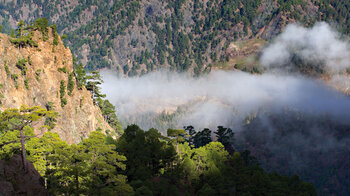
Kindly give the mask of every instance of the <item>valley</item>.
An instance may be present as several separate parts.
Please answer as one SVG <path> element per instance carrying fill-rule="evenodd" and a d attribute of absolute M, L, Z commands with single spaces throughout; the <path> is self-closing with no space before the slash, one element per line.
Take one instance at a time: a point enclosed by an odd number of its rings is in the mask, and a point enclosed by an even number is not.
<path fill-rule="evenodd" d="M 346 1 L 314 0 L 192 0 L 109 0 L 105 1 L 87 0 L 59 0 L 45 1 L 23 0 L 0 0 L 0 188 L 0 195 L 14 195 L 20 192 L 35 195 L 350 195 L 350 160 L 350 122 L 350 76 L 350 3 Z"/>

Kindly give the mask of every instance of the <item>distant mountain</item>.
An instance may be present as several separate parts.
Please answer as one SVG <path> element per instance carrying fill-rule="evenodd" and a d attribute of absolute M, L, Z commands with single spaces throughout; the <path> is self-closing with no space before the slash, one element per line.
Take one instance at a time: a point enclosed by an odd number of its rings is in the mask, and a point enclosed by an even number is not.
<path fill-rule="evenodd" d="M 0 22 L 3 26 L 3 31 L 10 33 L 10 28 L 15 28 L 16 23 L 21 19 L 28 22 L 40 17 L 45 17 L 52 23 L 56 23 L 60 34 L 68 34 L 66 42 L 73 52 L 89 70 L 93 70 L 107 67 L 126 75 L 131 76 L 142 74 L 160 68 L 164 68 L 181 72 L 188 71 L 196 75 L 209 71 L 211 67 L 224 62 L 230 60 L 230 52 L 226 50 L 232 41 L 254 38 L 271 39 L 276 35 L 289 23 L 298 22 L 309 27 L 317 21 L 329 21 L 342 32 L 346 34 L 350 33 L 350 1 L 312 0 L 208 0 L 186 0 L 121 0 L 117 1 L 75 0 L 48 1 L 18 0 L 17 1 L 0 1 Z"/>

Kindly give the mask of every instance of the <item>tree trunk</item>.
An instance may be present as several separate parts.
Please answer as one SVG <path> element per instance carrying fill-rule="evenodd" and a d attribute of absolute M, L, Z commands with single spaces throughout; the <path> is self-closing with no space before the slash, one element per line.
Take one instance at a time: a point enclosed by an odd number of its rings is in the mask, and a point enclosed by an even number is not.
<path fill-rule="evenodd" d="M 23 131 L 23 130 L 22 128 L 20 132 L 21 140 L 21 145 L 22 155 L 21 153 L 22 157 L 22 163 L 24 171 L 27 172 L 27 163 L 26 156 L 25 143 Z"/>
<path fill-rule="evenodd" d="M 79 196 L 79 181 L 78 172 L 77 169 L 75 174 L 76 186 L 76 195 Z"/>
<path fill-rule="evenodd" d="M 179 143 L 177 141 L 176 150 L 177 154 L 179 154 Z"/>

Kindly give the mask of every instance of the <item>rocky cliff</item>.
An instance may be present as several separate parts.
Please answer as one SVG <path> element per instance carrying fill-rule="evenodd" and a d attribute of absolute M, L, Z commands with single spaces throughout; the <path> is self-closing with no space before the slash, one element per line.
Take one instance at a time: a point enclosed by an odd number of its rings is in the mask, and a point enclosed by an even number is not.
<path fill-rule="evenodd" d="M 28 168 L 28 172 L 24 172 L 22 165 L 22 161 L 20 156 L 13 156 L 10 160 L 6 161 L 0 160 L 0 196 L 17 195 L 29 195 L 44 196 L 49 195 L 44 185 L 44 179 L 40 175 L 35 169 L 32 163 L 28 162 L 27 164 Z"/>
<path fill-rule="evenodd" d="M 71 50 L 65 47 L 59 37 L 57 46 L 53 44 L 54 38 L 51 32 L 51 28 L 49 28 L 48 36 L 48 40 L 44 41 L 40 32 L 36 31 L 34 33 L 33 40 L 38 43 L 38 47 L 31 47 L 19 48 L 10 42 L 12 38 L 4 34 L 0 34 L 0 108 L 3 110 L 7 108 L 17 108 L 22 105 L 48 107 L 53 108 L 59 114 L 56 125 L 52 131 L 59 133 L 62 139 L 70 143 L 79 142 L 82 137 L 87 137 L 89 133 L 99 128 L 103 130 L 112 130 L 105 121 L 99 108 L 93 102 L 90 92 L 85 89 L 78 90 L 75 84 L 70 96 L 67 94 L 68 90 L 67 87 L 69 75 L 73 70 L 73 60 Z M 67 99 L 67 104 L 62 107 L 62 98 Z M 71 80 L 75 82 L 74 76 Z M 65 84 L 62 87 L 61 83 Z"/>

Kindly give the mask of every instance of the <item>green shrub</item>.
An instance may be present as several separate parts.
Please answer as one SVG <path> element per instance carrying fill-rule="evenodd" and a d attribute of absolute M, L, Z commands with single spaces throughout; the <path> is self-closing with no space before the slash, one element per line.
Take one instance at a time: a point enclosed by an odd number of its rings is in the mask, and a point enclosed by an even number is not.
<path fill-rule="evenodd" d="M 10 76 L 11 74 L 8 66 L 5 64 L 5 69 L 7 76 Z"/>
<path fill-rule="evenodd" d="M 54 36 L 53 42 L 53 46 L 59 45 L 58 44 L 58 37 L 57 28 L 56 24 L 52 24 L 54 25 L 51 25 L 52 33 L 53 38 Z"/>
<path fill-rule="evenodd" d="M 38 44 L 33 40 L 32 39 L 30 36 L 26 36 L 22 37 L 13 39 L 10 39 L 10 42 L 15 45 L 19 48 L 23 48 L 27 46 L 34 47 L 38 47 Z"/>
<path fill-rule="evenodd" d="M 35 20 L 34 24 L 34 28 L 38 29 L 42 34 L 42 37 L 43 41 L 49 40 L 48 39 L 48 20 L 45 18 L 40 18 L 36 20 Z"/>
<path fill-rule="evenodd" d="M 28 61 L 27 59 L 29 65 L 32 65 L 32 61 L 30 57 L 30 56 L 27 57 Z"/>
<path fill-rule="evenodd" d="M 40 75 L 42 70 L 41 69 L 37 69 L 39 70 L 36 70 L 35 75 L 36 80 L 39 82 L 40 82 Z"/>
<path fill-rule="evenodd" d="M 67 67 L 65 66 L 62 68 L 58 68 L 57 71 L 65 73 L 68 73 Z"/>
<path fill-rule="evenodd" d="M 11 74 L 11 79 L 13 79 L 16 83 L 18 80 L 18 75 L 16 74 Z"/>
<path fill-rule="evenodd" d="M 61 97 L 61 107 L 64 108 L 64 107 L 67 103 L 67 99 L 63 97 L 62 99 Z"/>
<path fill-rule="evenodd" d="M 65 93 L 65 87 L 66 89 L 65 82 L 62 80 L 61 79 L 60 86 L 60 93 L 61 105 L 62 109 L 67 103 L 67 99 L 64 97 Z"/>
<path fill-rule="evenodd" d="M 21 73 L 22 75 L 26 75 L 27 71 L 27 65 L 26 67 L 27 59 L 23 58 L 24 59 L 19 59 L 16 64 L 16 67 L 20 69 L 21 71 Z"/>
<path fill-rule="evenodd" d="M 69 74 L 68 79 L 68 83 L 67 88 L 69 97 L 70 96 L 72 96 L 72 93 L 74 89 L 74 82 L 73 77 L 74 79 L 74 74 L 73 72 Z"/>
<path fill-rule="evenodd" d="M 29 88 L 29 82 L 28 84 L 29 80 L 27 77 L 24 81 L 25 88 L 28 90 Z"/>
<path fill-rule="evenodd" d="M 18 75 L 16 74 L 11 74 L 11 79 L 13 79 L 15 84 L 15 88 L 18 89 L 19 85 L 18 84 Z"/>

